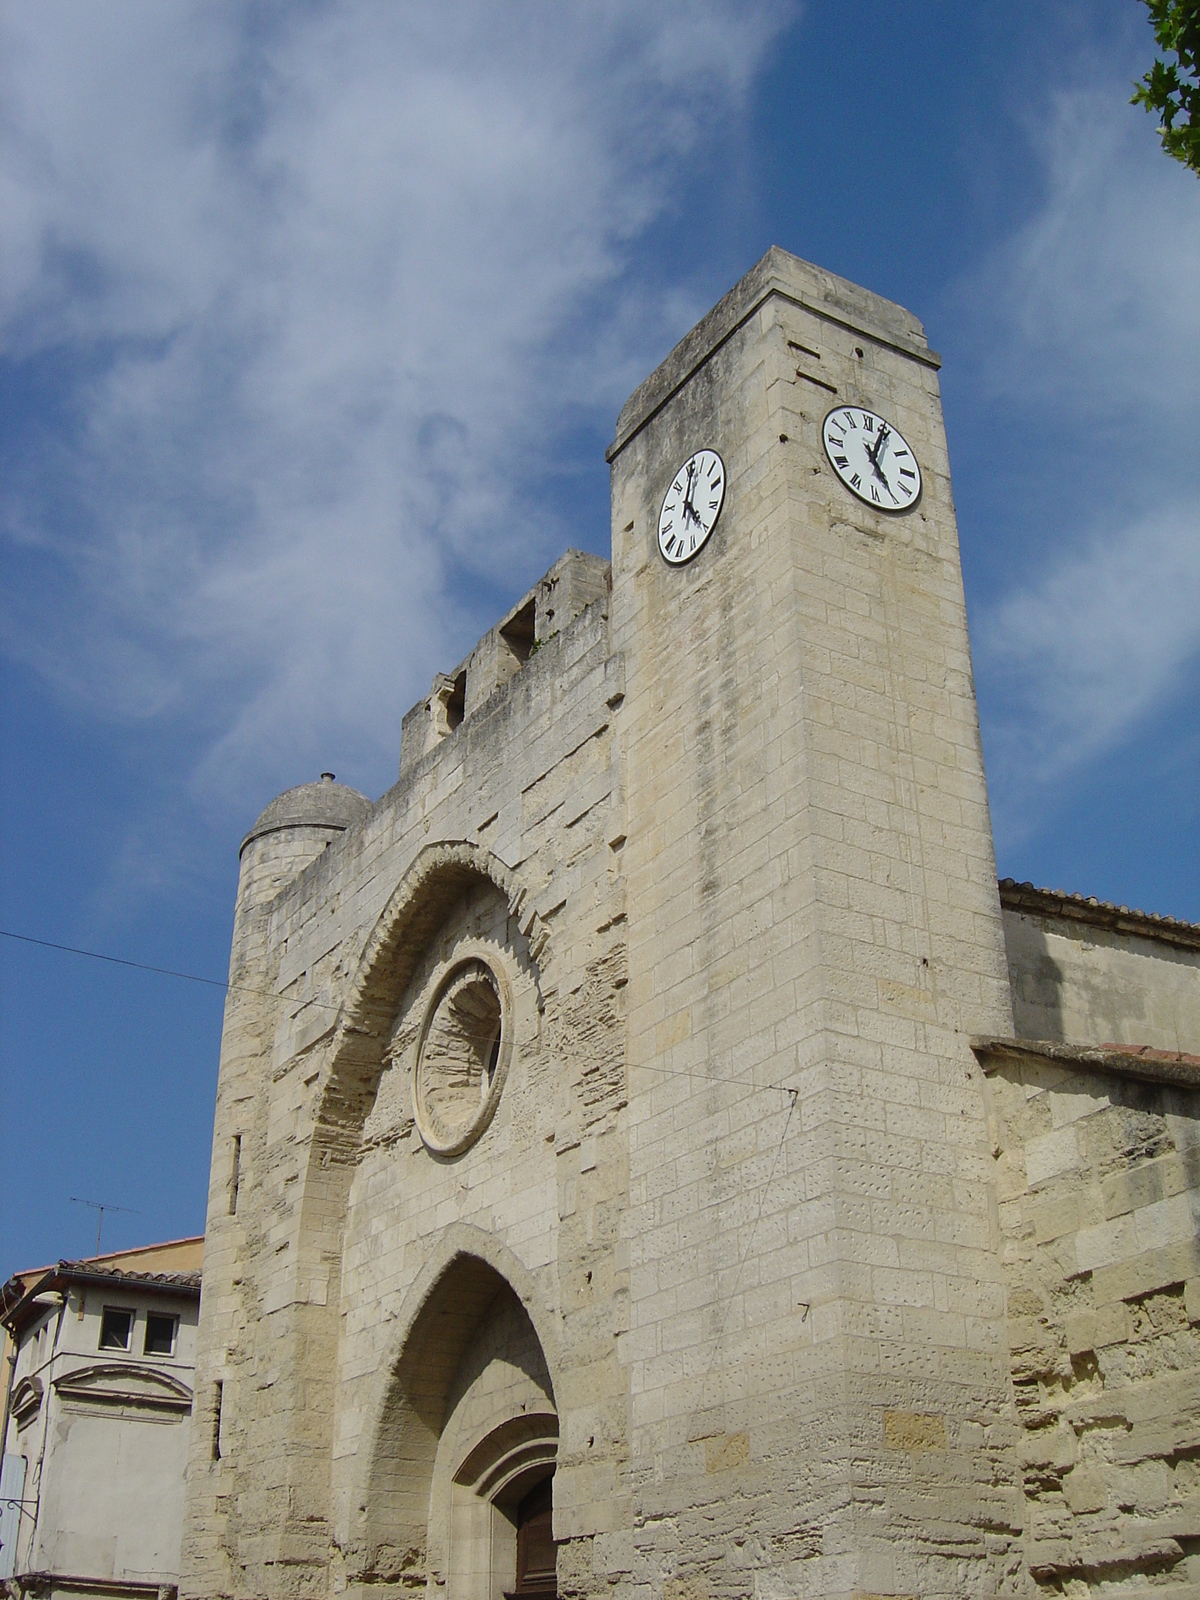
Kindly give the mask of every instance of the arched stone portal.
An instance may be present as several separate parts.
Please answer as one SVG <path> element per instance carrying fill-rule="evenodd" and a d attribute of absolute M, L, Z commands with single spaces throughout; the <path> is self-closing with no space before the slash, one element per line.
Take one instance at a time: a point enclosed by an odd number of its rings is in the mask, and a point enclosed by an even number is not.
<path fill-rule="evenodd" d="M 456 1255 L 423 1302 L 391 1370 L 374 1434 L 360 1507 L 366 1536 L 367 1572 L 375 1584 L 394 1582 L 408 1590 L 424 1576 L 428 1595 L 453 1600 L 504 1600 L 505 1595 L 554 1596 L 553 1553 L 548 1521 L 558 1441 L 558 1417 L 545 1352 L 528 1315 L 510 1284 L 495 1267 L 474 1255 Z"/>
<path fill-rule="evenodd" d="M 523 1004 L 536 1003 L 540 978 L 532 951 L 546 952 L 548 940 L 520 875 L 475 843 L 450 840 L 424 846 L 410 863 L 367 937 L 332 1036 L 321 1055 L 301 1187 L 292 1276 L 296 1293 L 282 1366 L 297 1379 L 288 1391 L 282 1381 L 276 1387 L 278 1414 L 290 1409 L 291 1417 L 281 1430 L 294 1441 L 284 1469 L 289 1481 L 290 1503 L 303 1508 L 297 1520 L 306 1541 L 323 1515 L 335 1526 L 343 1513 L 335 1508 L 337 1468 L 337 1385 L 301 1381 L 302 1371 L 336 1371 L 347 1232 L 354 1178 L 360 1174 L 364 1127 L 375 1105 L 396 1018 L 408 987 L 447 921 L 472 899 L 491 900 L 512 919 L 508 942 L 515 968 L 526 978 Z M 370 1548 L 364 1556 L 351 1530 L 345 1559 L 346 1571 L 377 1569 Z"/>

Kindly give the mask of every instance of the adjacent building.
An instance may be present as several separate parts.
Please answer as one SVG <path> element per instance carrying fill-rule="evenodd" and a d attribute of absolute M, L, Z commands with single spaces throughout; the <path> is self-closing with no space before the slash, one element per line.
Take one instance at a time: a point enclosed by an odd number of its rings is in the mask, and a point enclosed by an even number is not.
<path fill-rule="evenodd" d="M 0 1574 L 15 1597 L 109 1596 L 140 1600 L 175 1592 L 178 1584 L 186 1461 L 192 1417 L 195 1347 L 204 1239 L 189 1239 L 72 1262 L 14 1276 L 0 1291 L 0 1316 L 8 1337 L 0 1518 Z"/>

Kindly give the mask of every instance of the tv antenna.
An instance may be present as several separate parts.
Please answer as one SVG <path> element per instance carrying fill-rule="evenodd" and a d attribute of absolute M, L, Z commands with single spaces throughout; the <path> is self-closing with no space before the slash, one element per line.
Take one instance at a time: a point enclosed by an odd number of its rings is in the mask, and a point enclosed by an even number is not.
<path fill-rule="evenodd" d="M 107 1203 L 102 1203 L 89 1199 L 78 1197 L 70 1197 L 71 1203 L 82 1204 L 98 1211 L 98 1218 L 95 1255 L 99 1256 L 103 1218 L 105 1211 L 136 1215 L 141 1214 L 133 1209 Z"/>

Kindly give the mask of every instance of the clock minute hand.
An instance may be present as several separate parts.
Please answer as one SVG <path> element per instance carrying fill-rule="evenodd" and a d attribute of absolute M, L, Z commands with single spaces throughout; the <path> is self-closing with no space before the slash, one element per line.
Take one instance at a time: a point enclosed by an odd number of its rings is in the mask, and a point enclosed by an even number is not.
<path fill-rule="evenodd" d="M 685 519 L 689 516 L 699 525 L 703 525 L 692 503 L 692 496 L 694 487 L 695 469 L 689 462 L 688 469 L 688 482 L 682 510 Z"/>

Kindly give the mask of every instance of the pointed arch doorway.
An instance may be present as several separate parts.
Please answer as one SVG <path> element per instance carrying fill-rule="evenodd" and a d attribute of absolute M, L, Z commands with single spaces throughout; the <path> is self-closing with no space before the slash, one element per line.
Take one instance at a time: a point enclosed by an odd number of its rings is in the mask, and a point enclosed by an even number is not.
<path fill-rule="evenodd" d="M 553 1487 L 558 1445 L 558 1416 L 543 1347 L 525 1309 L 503 1274 L 476 1256 L 457 1255 L 426 1297 L 392 1366 L 375 1437 L 363 1508 L 370 1533 L 366 1573 L 408 1569 L 424 1557 L 427 1597 L 436 1600 L 557 1600 L 556 1549 L 553 1534 Z"/>

